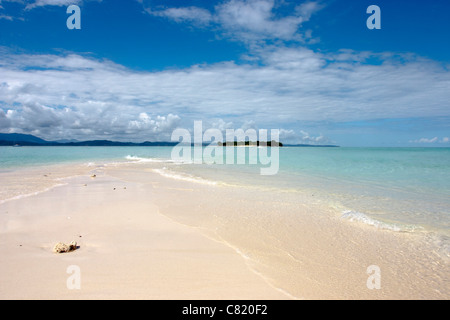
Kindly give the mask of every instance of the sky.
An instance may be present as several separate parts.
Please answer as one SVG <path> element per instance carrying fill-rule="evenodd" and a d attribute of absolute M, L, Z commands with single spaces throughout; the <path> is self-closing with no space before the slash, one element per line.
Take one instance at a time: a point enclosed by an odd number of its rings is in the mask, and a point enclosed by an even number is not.
<path fill-rule="evenodd" d="M 280 129 L 280 141 L 285 143 L 332 144 L 343 146 L 396 147 L 450 147 L 450 19 L 450 0 L 376 0 L 221 0 L 0 0 L 0 132 L 32 134 L 48 140 L 72 139 L 81 140 L 105 139 L 119 141 L 170 141 L 172 132 L 178 127 L 193 131 L 194 121 L 203 121 L 203 129 Z M 67 23 L 74 11 L 66 12 L 70 5 L 78 5 L 80 29 L 69 29 Z M 368 29 L 374 12 L 366 10 L 372 5 L 378 5 L 380 29 Z"/>

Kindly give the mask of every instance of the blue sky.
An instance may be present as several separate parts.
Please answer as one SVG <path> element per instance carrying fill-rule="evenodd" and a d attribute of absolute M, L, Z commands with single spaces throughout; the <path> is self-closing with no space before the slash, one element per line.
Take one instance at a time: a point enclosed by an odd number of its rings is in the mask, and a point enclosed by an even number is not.
<path fill-rule="evenodd" d="M 260 0 L 188 1 L 158 0 L 0 0 L 0 131 L 28 133 L 47 139 L 106 139 L 127 141 L 170 140 L 171 132 L 178 127 L 192 129 L 194 120 L 203 120 L 205 128 L 281 129 L 281 140 L 288 143 L 338 144 L 344 146 L 450 146 L 450 40 L 449 1 L 322 0 L 318 1 Z M 67 6 L 77 4 L 81 10 L 81 30 L 69 30 L 66 26 Z M 381 30 L 370 30 L 366 27 L 367 7 L 374 4 L 381 8 Z"/>

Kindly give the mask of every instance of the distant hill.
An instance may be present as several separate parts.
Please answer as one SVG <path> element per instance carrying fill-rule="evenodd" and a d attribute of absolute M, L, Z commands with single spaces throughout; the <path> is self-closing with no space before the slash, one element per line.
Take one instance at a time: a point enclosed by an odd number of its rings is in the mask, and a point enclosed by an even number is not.
<path fill-rule="evenodd" d="M 148 141 L 140 143 L 111 141 L 107 140 L 99 140 L 85 141 L 69 140 L 47 141 L 32 135 L 12 133 L 10 134 L 4 133 L 0 133 L 0 146 L 13 146 L 17 145 L 22 146 L 149 146 L 176 146 L 180 142 L 152 142 Z M 261 145 L 271 146 L 272 141 L 262 142 L 264 141 L 258 142 L 260 141 L 249 143 L 248 141 L 244 142 L 235 142 L 237 141 L 231 143 L 236 146 Z M 278 146 L 295 147 L 339 147 L 335 145 L 319 145 L 297 144 L 288 144 L 284 145 L 279 141 Z M 203 143 L 203 146 L 208 146 L 208 143 Z M 221 142 L 217 145 L 224 146 Z"/>
<path fill-rule="evenodd" d="M 75 146 L 174 146 L 178 144 L 177 142 L 151 142 L 147 141 L 142 143 L 122 142 L 111 141 L 107 140 L 95 140 L 91 141 L 72 142 L 66 143 L 60 143 L 52 144 L 52 145 Z"/>
<path fill-rule="evenodd" d="M 12 133 L 10 134 L 4 133 L 0 133 L 0 146 L 13 146 L 17 145 L 24 146 L 174 146 L 178 144 L 178 142 L 151 142 L 147 141 L 142 143 L 120 142 L 105 140 L 81 141 L 71 140 L 47 141 L 32 135 Z"/>
<path fill-rule="evenodd" d="M 8 134 L 2 133 L 0 133 L 0 145 L 13 145 L 17 144 L 22 145 L 43 145 L 48 143 L 48 142 L 40 138 L 36 137 L 32 135 L 13 133 Z"/>
<path fill-rule="evenodd" d="M 64 139 L 60 140 L 53 141 L 51 142 L 62 143 L 75 143 L 80 141 L 73 139 L 68 140 L 70 139 Z"/>

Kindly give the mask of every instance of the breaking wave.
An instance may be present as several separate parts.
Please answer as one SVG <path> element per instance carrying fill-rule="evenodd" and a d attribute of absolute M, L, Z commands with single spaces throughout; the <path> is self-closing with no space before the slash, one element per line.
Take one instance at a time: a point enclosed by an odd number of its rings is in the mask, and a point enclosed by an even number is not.
<path fill-rule="evenodd" d="M 392 223 L 388 223 L 380 221 L 370 217 L 367 215 L 357 211 L 347 210 L 342 212 L 341 218 L 348 220 L 352 222 L 357 222 L 376 227 L 376 228 L 388 230 L 398 232 L 412 232 L 416 230 L 421 228 L 417 226 L 407 225 L 400 225 Z"/>
<path fill-rule="evenodd" d="M 215 181 L 207 180 L 199 177 L 195 177 L 195 176 L 183 173 L 184 174 L 171 172 L 165 168 L 161 168 L 163 169 L 153 169 L 153 171 L 161 175 L 161 176 L 173 179 L 185 181 L 202 184 L 209 185 L 216 185 L 219 184 Z"/>

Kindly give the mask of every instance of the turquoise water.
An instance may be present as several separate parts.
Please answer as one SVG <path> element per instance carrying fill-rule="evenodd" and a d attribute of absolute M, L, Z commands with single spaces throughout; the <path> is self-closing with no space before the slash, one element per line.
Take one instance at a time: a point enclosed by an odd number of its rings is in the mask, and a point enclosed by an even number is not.
<path fill-rule="evenodd" d="M 13 170 L 18 168 L 70 163 L 89 162 L 104 162 L 125 161 L 127 155 L 134 154 L 144 154 L 148 157 L 153 158 L 170 158 L 170 147 L 76 147 L 0 147 L 0 171 Z"/>
<path fill-rule="evenodd" d="M 269 166 L 260 164 L 259 157 L 255 159 L 256 164 L 249 164 L 253 156 L 249 148 L 239 148 L 245 153 L 244 164 L 237 164 L 237 147 L 233 164 L 199 164 L 188 162 L 182 164 L 171 161 L 173 147 L 0 147 L 0 171 L 13 171 L 19 168 L 77 162 L 91 163 L 151 161 L 155 160 L 160 161 L 167 173 L 185 174 L 189 176 L 231 184 L 246 185 L 306 192 L 339 208 L 345 217 L 373 224 L 389 226 L 406 231 L 424 229 L 448 233 L 450 225 L 450 148 L 304 148 L 284 147 L 279 149 L 279 169 L 276 175 L 261 176 L 260 168 Z"/>
<path fill-rule="evenodd" d="M 450 228 L 450 148 L 289 148 L 280 148 L 278 174 L 271 176 L 263 176 L 259 175 L 261 165 L 191 165 L 172 168 L 177 171 L 186 171 L 193 175 L 207 179 L 224 181 L 234 184 L 247 184 L 279 189 L 303 191 L 339 209 L 346 218 L 400 231 L 438 231 L 448 235 Z"/>

